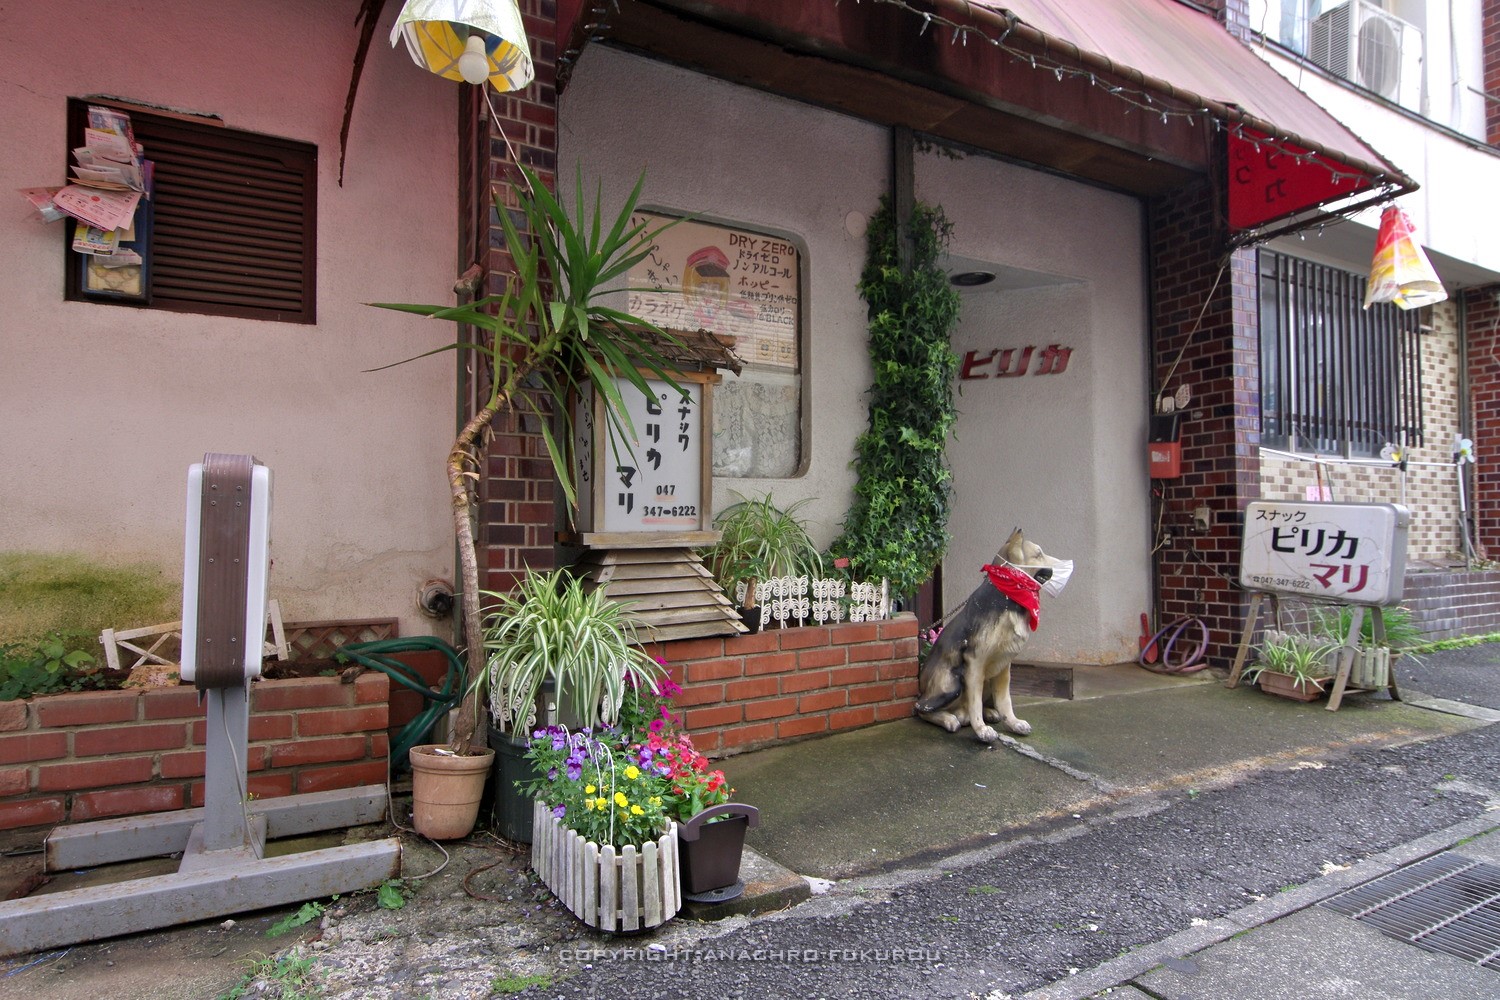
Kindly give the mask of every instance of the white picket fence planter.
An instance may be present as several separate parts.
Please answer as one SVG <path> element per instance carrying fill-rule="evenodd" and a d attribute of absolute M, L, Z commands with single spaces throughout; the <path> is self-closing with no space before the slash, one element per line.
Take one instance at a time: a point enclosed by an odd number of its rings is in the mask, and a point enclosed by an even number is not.
<path fill-rule="evenodd" d="M 641 930 L 656 927 L 672 918 L 681 908 L 677 832 L 674 822 L 660 838 L 637 847 L 629 844 L 618 850 L 589 841 L 562 824 L 540 800 L 534 804 L 532 867 L 557 898 L 586 925 L 610 932 Z"/>

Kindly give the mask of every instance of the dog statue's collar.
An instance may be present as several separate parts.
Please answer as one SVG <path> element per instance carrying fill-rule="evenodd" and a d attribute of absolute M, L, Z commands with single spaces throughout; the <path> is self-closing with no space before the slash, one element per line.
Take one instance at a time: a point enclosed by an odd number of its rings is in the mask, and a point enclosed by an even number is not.
<path fill-rule="evenodd" d="M 986 564 L 983 569 L 992 584 L 1004 595 L 1015 602 L 1028 612 L 1030 629 L 1034 631 L 1038 628 L 1041 584 L 1029 575 L 1010 566 L 1001 566 Z"/>

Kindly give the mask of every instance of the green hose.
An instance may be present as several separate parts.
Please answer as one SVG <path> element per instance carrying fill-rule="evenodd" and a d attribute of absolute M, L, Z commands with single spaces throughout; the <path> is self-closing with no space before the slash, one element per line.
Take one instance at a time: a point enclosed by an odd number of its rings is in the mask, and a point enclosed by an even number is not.
<path fill-rule="evenodd" d="M 441 717 L 462 700 L 465 668 L 459 653 L 449 644 L 440 638 L 431 636 L 416 636 L 345 645 L 338 652 L 338 657 L 387 674 L 392 680 L 422 695 L 427 702 L 423 710 L 402 728 L 391 748 L 391 761 L 398 771 L 409 766 L 408 752 L 413 747 L 425 743 L 432 728 Z M 391 654 L 436 651 L 443 653 L 448 662 L 448 669 L 440 689 L 434 690 L 409 666 L 394 658 Z"/>

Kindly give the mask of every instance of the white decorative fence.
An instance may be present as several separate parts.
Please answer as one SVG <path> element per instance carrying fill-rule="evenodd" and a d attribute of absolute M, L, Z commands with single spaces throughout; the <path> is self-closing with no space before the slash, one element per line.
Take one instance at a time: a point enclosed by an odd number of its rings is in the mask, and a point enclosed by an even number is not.
<path fill-rule="evenodd" d="M 812 624 L 817 625 L 885 620 L 893 615 L 887 580 L 861 583 L 836 578 L 816 579 L 805 576 L 786 576 L 757 581 L 755 602 L 763 608 L 762 628 L 784 628 Z M 736 588 L 735 601 L 743 605 L 747 587 L 742 583 Z"/>
<path fill-rule="evenodd" d="M 532 865 L 544 883 L 572 913 L 589 926 L 610 932 L 641 930 L 657 926 L 672 918 L 681 908 L 681 898 L 676 823 L 672 823 L 662 837 L 640 846 L 628 845 L 619 850 L 584 840 L 578 833 L 564 826 L 543 803 L 534 802 Z"/>

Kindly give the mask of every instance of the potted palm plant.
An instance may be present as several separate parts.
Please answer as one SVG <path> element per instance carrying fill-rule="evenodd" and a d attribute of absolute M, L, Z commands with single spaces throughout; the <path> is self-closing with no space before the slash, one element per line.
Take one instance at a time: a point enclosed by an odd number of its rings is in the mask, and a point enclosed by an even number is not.
<path fill-rule="evenodd" d="M 497 832 L 511 840 L 525 842 L 531 839 L 532 819 L 530 800 L 518 791 L 515 784 L 536 778 L 524 760 L 529 736 L 536 726 L 562 721 L 572 729 L 595 729 L 618 722 L 627 691 L 654 683 L 663 670 L 637 643 L 636 622 L 625 603 L 609 599 L 602 589 L 586 589 L 585 583 L 565 570 L 548 573 L 528 573 L 514 594 L 486 594 L 492 601 L 483 640 L 487 666 L 479 682 L 487 693 L 491 716 L 490 748 L 499 754 L 493 818 Z"/>
<path fill-rule="evenodd" d="M 496 213 L 513 266 L 503 292 L 456 306 L 380 303 L 376 306 L 454 322 L 470 329 L 474 342 L 461 341 L 417 356 L 424 357 L 450 350 L 473 355 L 472 369 L 489 373 L 488 396 L 456 436 L 446 459 L 460 569 L 467 695 L 457 714 L 449 745 L 453 754 L 486 753 L 473 747 L 481 688 L 477 681 L 486 665 L 479 652 L 484 646 L 478 563 L 473 524 L 478 501 L 473 486 L 484 466 L 485 434 L 498 412 L 517 409 L 536 418 L 557 478 L 570 507 L 577 505 L 570 445 L 574 438 L 569 407 L 561 404 L 575 391 L 589 385 L 603 400 L 606 419 L 622 441 L 631 442 L 630 422 L 614 378 L 623 378 L 645 394 L 651 377 L 677 388 L 676 373 L 657 345 L 679 342 L 648 321 L 602 303 L 606 290 L 649 254 L 658 235 L 675 221 L 653 229 L 632 220 L 645 178 L 641 177 L 611 222 L 604 218 L 599 195 L 586 207 L 580 167 L 571 209 L 555 198 L 529 169 L 521 167 L 524 183 L 513 190 L 526 232 L 517 226 L 512 210 L 497 196 Z"/>
<path fill-rule="evenodd" d="M 808 535 L 805 522 L 797 517 L 797 512 L 812 499 L 804 498 L 781 510 L 768 494 L 758 498 L 749 498 L 734 492 L 737 501 L 715 516 L 714 528 L 722 534 L 720 540 L 705 553 L 705 562 L 726 594 L 735 600 L 738 587 L 744 585 L 744 596 L 739 606 L 746 626 L 753 632 L 759 628 L 761 616 L 756 590 L 758 582 L 777 576 L 821 577 L 823 570 L 822 556 Z"/>

